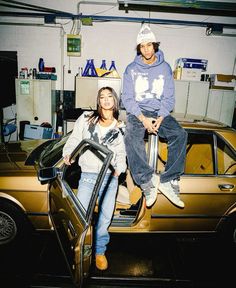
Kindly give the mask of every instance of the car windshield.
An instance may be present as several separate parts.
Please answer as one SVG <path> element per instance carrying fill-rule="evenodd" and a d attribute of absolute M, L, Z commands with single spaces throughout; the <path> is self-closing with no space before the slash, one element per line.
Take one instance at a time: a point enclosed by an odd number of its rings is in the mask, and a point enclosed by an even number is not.
<path fill-rule="evenodd" d="M 62 149 L 68 138 L 70 134 L 69 132 L 68 134 L 63 137 L 57 141 L 53 142 L 42 152 L 40 157 L 39 162 L 40 167 L 51 167 L 55 165 L 62 157 Z"/>

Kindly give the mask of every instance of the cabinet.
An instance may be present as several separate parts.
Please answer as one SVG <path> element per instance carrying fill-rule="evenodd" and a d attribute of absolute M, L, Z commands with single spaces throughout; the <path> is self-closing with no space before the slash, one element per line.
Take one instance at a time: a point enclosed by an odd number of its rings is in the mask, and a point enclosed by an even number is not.
<path fill-rule="evenodd" d="M 75 86 L 75 90 L 76 104 L 76 108 L 89 109 L 96 109 L 97 107 L 97 94 L 99 89 L 103 87 L 107 87 L 108 86 L 113 88 L 116 92 L 118 96 L 119 97 L 120 97 L 121 91 L 121 78 L 114 78 L 106 77 L 108 78 L 98 77 L 76 77 Z"/>
<path fill-rule="evenodd" d="M 175 100 L 175 105 L 173 113 L 175 117 L 177 117 L 184 118 L 186 114 L 187 106 L 188 93 L 189 85 L 187 81 L 181 81 L 175 80 L 175 96 L 176 102 Z"/>
<path fill-rule="evenodd" d="M 176 117 L 194 119 L 201 120 L 205 117 L 207 108 L 209 89 L 209 82 L 199 81 L 191 81 L 175 80 L 175 92 L 176 102 L 173 114 Z"/>
<path fill-rule="evenodd" d="M 208 103 L 206 115 L 205 119 L 210 120 L 212 120 L 220 122 L 229 126 L 232 126 L 232 122 L 235 106 L 236 93 L 235 91 L 216 89 L 210 89 Z"/>
<path fill-rule="evenodd" d="M 40 125 L 44 122 L 47 122 L 53 125 L 53 113 L 55 110 L 55 81 L 49 80 L 27 79 L 15 79 L 16 93 L 16 102 L 17 124 L 19 130 L 19 121 L 30 121 L 31 124 Z"/>

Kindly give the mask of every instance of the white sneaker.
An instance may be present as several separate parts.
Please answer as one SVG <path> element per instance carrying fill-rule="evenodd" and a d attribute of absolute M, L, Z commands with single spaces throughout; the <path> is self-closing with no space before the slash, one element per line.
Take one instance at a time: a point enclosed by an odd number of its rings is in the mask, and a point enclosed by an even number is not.
<path fill-rule="evenodd" d="M 157 198 L 157 188 L 155 187 L 151 188 L 149 189 L 151 190 L 146 190 L 144 194 L 145 195 L 146 203 L 146 207 L 150 208 L 155 202 Z"/>
<path fill-rule="evenodd" d="M 153 185 L 153 186 L 157 188 L 158 186 L 159 181 L 158 178 L 157 174 L 154 173 L 151 179 L 151 181 Z"/>
<path fill-rule="evenodd" d="M 152 177 L 151 181 L 153 185 L 153 187 L 148 188 L 143 191 L 145 196 L 146 202 L 146 207 L 148 207 L 148 208 L 152 206 L 155 202 L 157 198 L 157 192 L 158 188 L 157 190 L 158 179 L 156 174 L 154 173 Z"/>
<path fill-rule="evenodd" d="M 158 188 L 161 193 L 170 201 L 175 205 L 181 208 L 184 208 L 185 206 L 184 202 L 179 198 L 179 188 L 178 181 L 173 180 L 164 183 L 160 183 Z"/>

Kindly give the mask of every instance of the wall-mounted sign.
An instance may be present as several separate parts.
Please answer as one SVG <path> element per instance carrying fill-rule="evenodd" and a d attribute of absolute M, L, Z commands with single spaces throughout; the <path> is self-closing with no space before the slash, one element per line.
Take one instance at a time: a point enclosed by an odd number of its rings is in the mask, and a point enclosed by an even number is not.
<path fill-rule="evenodd" d="M 29 95 L 30 93 L 30 81 L 26 80 L 22 81 L 20 81 L 20 94 L 23 95 Z"/>
<path fill-rule="evenodd" d="M 79 35 L 67 34 L 67 55 L 70 56 L 81 56 L 81 35 Z"/>

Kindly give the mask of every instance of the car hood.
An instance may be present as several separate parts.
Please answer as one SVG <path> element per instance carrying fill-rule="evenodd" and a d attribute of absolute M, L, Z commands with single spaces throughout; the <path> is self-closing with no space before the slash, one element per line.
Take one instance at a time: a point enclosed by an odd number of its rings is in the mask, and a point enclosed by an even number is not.
<path fill-rule="evenodd" d="M 1 143 L 0 146 L 0 172 L 4 172 L 16 170 L 34 169 L 33 167 L 33 163 L 31 163 L 31 165 L 27 167 L 25 164 L 26 160 L 34 149 L 39 146 L 46 141 L 44 140 L 46 139 L 32 139 L 34 140 L 20 141 L 5 143 Z"/>

